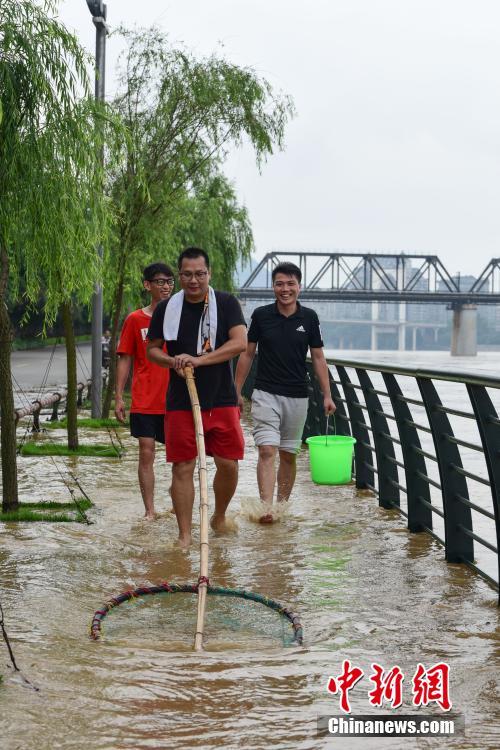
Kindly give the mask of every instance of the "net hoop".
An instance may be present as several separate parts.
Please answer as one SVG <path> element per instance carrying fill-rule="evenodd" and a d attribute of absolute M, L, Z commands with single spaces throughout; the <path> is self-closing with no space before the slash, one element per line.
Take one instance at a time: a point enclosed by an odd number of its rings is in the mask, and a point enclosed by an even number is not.
<path fill-rule="evenodd" d="M 197 594 L 199 584 L 179 584 L 164 582 L 157 586 L 147 587 L 140 587 L 130 590 L 111 598 L 99 609 L 94 614 L 90 628 L 90 637 L 94 640 L 99 640 L 101 636 L 101 629 L 102 623 L 109 611 L 126 602 L 140 597 L 163 593 L 173 594 L 178 593 L 184 593 Z M 303 629 L 298 615 L 278 602 L 263 595 L 241 589 L 232 589 L 207 584 L 207 591 L 208 595 L 216 595 L 246 599 L 259 603 L 275 611 L 291 624 L 293 631 L 293 640 L 298 646 L 303 644 Z M 207 581 L 199 581 L 205 583 Z"/>

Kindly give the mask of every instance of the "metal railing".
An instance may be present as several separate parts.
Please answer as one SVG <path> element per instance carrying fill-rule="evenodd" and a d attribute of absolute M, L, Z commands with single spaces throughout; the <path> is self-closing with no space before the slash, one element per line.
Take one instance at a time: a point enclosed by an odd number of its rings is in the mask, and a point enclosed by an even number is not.
<path fill-rule="evenodd" d="M 500 573 L 500 420 L 493 401 L 500 401 L 500 379 L 457 373 L 375 364 L 336 358 L 328 360 L 331 372 L 332 393 L 337 404 L 336 427 L 337 434 L 351 434 L 355 439 L 355 480 L 357 488 L 370 490 L 378 496 L 379 505 L 386 509 L 396 509 L 407 517 L 409 532 L 428 532 L 444 546 L 446 560 L 451 563 L 466 563 L 498 590 Z M 309 410 L 304 437 L 325 432 L 321 395 L 316 379 L 311 377 Z M 466 440 L 456 436 L 452 422 L 462 425 L 467 421 Z M 480 463 L 484 475 L 465 467 L 473 455 L 473 464 Z M 446 404 L 450 392 L 459 403 Z M 474 443 L 474 433 L 479 435 Z"/>
<path fill-rule="evenodd" d="M 51 412 L 50 421 L 57 421 L 59 417 L 58 413 L 67 396 L 67 389 L 64 388 L 56 392 L 47 393 L 37 399 L 32 400 L 29 404 L 23 407 L 16 408 L 14 412 L 16 424 L 23 418 L 27 416 L 33 416 L 33 423 L 32 432 L 40 432 L 40 417 L 42 410 L 51 407 Z M 89 378 L 85 383 L 79 382 L 77 385 L 77 406 L 82 407 L 84 399 L 83 395 L 86 388 L 87 390 L 86 401 L 91 399 L 91 386 L 92 382 Z"/>

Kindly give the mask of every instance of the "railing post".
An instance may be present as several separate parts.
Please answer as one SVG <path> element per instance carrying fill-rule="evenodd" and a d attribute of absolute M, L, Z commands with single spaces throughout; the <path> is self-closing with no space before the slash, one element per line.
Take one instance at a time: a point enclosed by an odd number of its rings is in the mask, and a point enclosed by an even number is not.
<path fill-rule="evenodd" d="M 414 449 L 422 449 L 417 429 L 411 424 L 413 420 L 408 404 L 401 398 L 403 395 L 395 376 L 391 373 L 382 373 L 383 377 L 391 402 L 398 429 L 405 468 L 407 495 L 408 519 L 408 529 L 412 532 L 422 532 L 425 528 L 432 529 L 433 519 L 432 510 L 422 502 L 420 498 L 431 504 L 431 499 L 429 485 L 419 473 L 427 475 L 425 458 Z"/>
<path fill-rule="evenodd" d="M 41 407 L 41 404 L 39 400 L 35 400 L 31 403 L 35 404 L 38 404 L 38 408 L 35 408 L 33 412 L 33 421 L 32 432 L 40 432 L 40 424 L 39 420 Z"/>
<path fill-rule="evenodd" d="M 447 562 L 456 563 L 466 561 L 473 562 L 474 553 L 473 548 L 473 539 L 459 527 L 465 528 L 472 532 L 472 522 L 470 508 L 460 501 L 457 496 L 469 500 L 467 483 L 465 477 L 453 469 L 453 465 L 463 469 L 459 451 L 457 445 L 450 441 L 446 436 L 454 437 L 450 422 L 446 413 L 439 408 L 442 404 L 433 382 L 430 378 L 417 377 L 417 381 L 427 413 L 429 423 L 432 433 L 440 475 L 445 527 L 445 554 Z"/>
<path fill-rule="evenodd" d="M 467 384 L 467 388 L 477 422 L 482 443 L 489 477 L 495 518 L 497 555 L 499 578 L 500 582 L 500 463 L 499 458 L 500 436 L 500 420 L 485 387 L 476 385 Z"/>
<path fill-rule="evenodd" d="M 58 421 L 58 407 L 61 400 L 61 394 L 57 393 L 53 394 L 59 397 L 54 401 L 50 421 Z"/>
<path fill-rule="evenodd" d="M 373 449 L 362 409 L 345 367 L 335 364 L 344 392 L 350 419 L 350 423 L 352 434 L 356 441 L 354 448 L 356 476 L 356 487 L 359 489 L 369 489 L 376 491 L 374 484 L 374 473 L 371 467 L 373 463 Z"/>
<path fill-rule="evenodd" d="M 391 459 L 396 459 L 387 421 L 385 417 L 378 397 L 373 391 L 373 386 L 370 378 L 365 370 L 355 368 L 362 388 L 372 428 L 372 432 L 377 461 L 378 479 L 378 497 L 380 506 L 389 509 L 400 505 L 400 493 L 398 485 L 398 470 L 396 465 Z"/>

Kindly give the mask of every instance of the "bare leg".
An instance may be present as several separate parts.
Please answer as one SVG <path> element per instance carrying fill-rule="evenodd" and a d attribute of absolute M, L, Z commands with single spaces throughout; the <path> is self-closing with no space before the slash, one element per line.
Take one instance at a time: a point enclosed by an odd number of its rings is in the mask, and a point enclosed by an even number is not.
<path fill-rule="evenodd" d="M 273 446 L 267 446 L 259 445 L 258 450 L 259 454 L 257 466 L 257 478 L 260 497 L 262 502 L 269 506 L 269 513 L 263 515 L 260 520 L 263 523 L 269 523 L 273 521 L 271 512 L 271 508 L 273 501 L 276 478 L 275 458 L 278 449 Z"/>
<path fill-rule="evenodd" d="M 170 509 L 170 513 L 175 515 L 175 510 L 173 506 L 172 495 L 172 483 L 171 485 L 168 489 L 168 493 L 170 498 L 172 502 L 172 506 Z"/>
<path fill-rule="evenodd" d="M 213 529 L 221 531 L 225 529 L 225 514 L 228 506 L 236 490 L 238 479 L 238 461 L 214 456 L 214 460 L 216 465 L 216 473 L 214 479 L 213 486 L 215 497 L 215 509 L 210 521 Z"/>
<path fill-rule="evenodd" d="M 296 474 L 296 455 L 297 454 L 281 450 L 279 452 L 279 463 L 277 475 L 277 498 L 278 502 L 288 501 L 289 498 L 294 485 Z"/>
<path fill-rule="evenodd" d="M 179 529 L 179 542 L 181 546 L 188 547 L 191 542 L 192 518 L 194 499 L 194 486 L 193 475 L 196 462 L 196 459 L 189 461 L 173 463 L 172 472 L 172 479 L 171 494 L 178 525 Z"/>
<path fill-rule="evenodd" d="M 154 506 L 154 492 L 155 480 L 154 471 L 155 449 L 155 442 L 153 438 L 145 437 L 139 437 L 139 454 L 138 475 L 140 488 L 145 508 L 145 517 L 149 519 L 154 519 L 155 515 Z"/>
<path fill-rule="evenodd" d="M 272 504 L 273 500 L 276 478 L 275 457 L 278 449 L 273 446 L 267 446 L 259 445 L 258 450 L 259 454 L 257 466 L 257 478 L 260 497 L 263 503 Z"/>

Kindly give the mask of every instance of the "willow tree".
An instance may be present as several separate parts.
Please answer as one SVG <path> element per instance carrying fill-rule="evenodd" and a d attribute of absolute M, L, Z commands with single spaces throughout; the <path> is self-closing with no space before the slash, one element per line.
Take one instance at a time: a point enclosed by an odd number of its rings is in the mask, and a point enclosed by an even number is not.
<path fill-rule="evenodd" d="M 120 62 L 118 93 L 112 105 L 129 132 L 129 139 L 123 145 L 119 168 L 110 174 L 110 191 L 118 222 L 113 258 L 109 264 L 113 269 L 111 280 L 111 358 L 113 362 L 125 290 L 131 279 L 129 271 L 142 249 L 147 233 L 173 224 L 172 219 L 202 170 L 212 161 L 220 163 L 230 147 L 241 144 L 243 139 L 253 147 L 258 165 L 277 148 L 282 148 L 286 122 L 293 113 L 291 99 L 274 93 L 268 82 L 258 77 L 253 70 L 237 66 L 217 56 L 199 60 L 184 50 L 171 47 L 166 36 L 157 28 L 139 31 L 122 31 L 128 46 Z M 111 370 L 103 411 L 108 412 L 114 384 Z"/>
<path fill-rule="evenodd" d="M 74 36 L 52 16 L 56 8 L 53 0 L 0 0 L 0 96 L 2 116 L 0 124 L 0 373 L 1 451 L 3 479 L 3 510 L 15 509 L 18 503 L 16 460 L 16 439 L 10 360 L 13 332 L 6 304 L 7 293 L 15 296 L 18 289 L 20 268 L 25 269 L 25 302 L 34 304 L 43 290 L 46 322 L 53 320 L 61 303 L 70 299 L 75 292 L 83 300 L 90 295 L 99 269 L 94 248 L 100 236 L 105 215 L 101 187 L 102 183 L 91 102 L 79 101 L 90 94 L 85 54 Z"/>
<path fill-rule="evenodd" d="M 230 291 L 233 289 L 235 269 L 240 261 L 249 261 L 253 245 L 253 236 L 250 220 L 246 207 L 240 204 L 234 187 L 223 173 L 212 165 L 201 177 L 196 180 L 194 187 L 189 193 L 185 202 L 181 220 L 176 233 L 174 251 L 178 256 L 179 248 L 191 244 L 210 249 L 213 283 L 215 287 Z"/>

